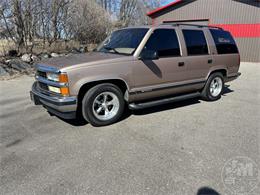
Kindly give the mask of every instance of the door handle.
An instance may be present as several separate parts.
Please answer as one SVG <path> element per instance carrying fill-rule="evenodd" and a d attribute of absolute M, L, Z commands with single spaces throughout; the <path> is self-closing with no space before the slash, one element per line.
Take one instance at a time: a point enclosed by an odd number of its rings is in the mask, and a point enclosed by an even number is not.
<path fill-rule="evenodd" d="M 212 59 L 208 59 L 208 63 L 210 64 L 214 61 Z"/>
<path fill-rule="evenodd" d="M 185 65 L 185 63 L 184 62 L 180 62 L 179 61 L 178 66 L 180 66 L 180 67 Z"/>

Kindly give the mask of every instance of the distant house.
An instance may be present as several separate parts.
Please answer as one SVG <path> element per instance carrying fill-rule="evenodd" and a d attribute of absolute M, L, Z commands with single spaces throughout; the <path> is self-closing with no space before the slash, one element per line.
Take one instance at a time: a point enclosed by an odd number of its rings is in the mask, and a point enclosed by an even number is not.
<path fill-rule="evenodd" d="M 241 55 L 241 60 L 243 61 L 260 62 L 260 10 L 259 12 L 260 0 L 192 0 L 177 0 L 167 5 L 146 13 L 152 20 L 153 24 L 158 24 L 172 21 L 184 23 L 192 23 L 217 26 L 229 31 L 230 31 L 235 38 L 239 48 Z"/>

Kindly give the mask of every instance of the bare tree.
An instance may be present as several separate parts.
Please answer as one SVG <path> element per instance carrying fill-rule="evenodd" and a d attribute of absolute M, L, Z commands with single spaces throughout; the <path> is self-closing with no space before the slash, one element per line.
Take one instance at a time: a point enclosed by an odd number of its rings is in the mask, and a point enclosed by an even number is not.
<path fill-rule="evenodd" d="M 13 29 L 13 27 L 9 25 L 9 20 L 12 16 L 8 10 L 9 6 L 10 6 L 8 2 L 6 1 L 2 1 L 2 3 L 0 5 L 0 18 L 1 26 L 3 26 L 3 29 L 0 30 L 4 33 L 1 34 L 7 39 L 10 39 L 15 42 L 14 34 Z M 3 32 L 7 32 L 8 33 L 5 33 Z"/>
<path fill-rule="evenodd" d="M 146 25 L 150 23 L 151 22 L 149 17 L 147 17 L 146 13 L 151 10 L 159 7 L 167 1 L 163 0 L 137 0 L 137 4 L 133 14 L 133 16 L 130 23 L 132 25 Z"/>
<path fill-rule="evenodd" d="M 97 3 L 104 9 L 109 13 L 112 14 L 117 11 L 118 7 L 120 7 L 120 4 L 121 0 L 96 0 Z"/>
<path fill-rule="evenodd" d="M 110 21 L 108 13 L 98 5 L 95 1 L 89 0 L 88 1 L 84 0 L 75 0 L 73 6 L 71 23 L 70 23 L 74 33 L 74 36 L 78 41 L 86 43 L 95 43 L 100 41 L 104 38 L 111 27 L 112 25 Z"/>
<path fill-rule="evenodd" d="M 35 23 L 33 11 L 33 0 L 27 0 L 23 1 L 15 0 L 5 0 L 1 5 L 1 14 L 4 21 L 4 24 L 5 28 L 8 32 L 9 38 L 13 40 L 17 45 L 18 49 L 19 49 L 24 46 L 27 50 L 28 48 L 28 43 L 33 40 Z"/>
<path fill-rule="evenodd" d="M 117 27 L 121 27 L 130 25 L 134 25 L 147 24 L 149 19 L 146 15 L 147 11 L 153 9 L 160 6 L 167 1 L 165 0 L 96 0 L 97 3 L 103 8 L 111 14 L 109 15 L 116 16 L 116 25 Z"/>
<path fill-rule="evenodd" d="M 43 45 L 47 42 L 50 47 L 53 43 L 63 40 L 75 40 L 81 43 L 96 43 L 100 41 L 115 27 L 122 27 L 132 25 L 148 24 L 148 19 L 146 16 L 146 12 L 152 8 L 160 6 L 162 1 L 158 0 L 0 0 L 0 12 L 1 36 L 15 43 L 18 50 L 24 50 L 31 53 L 37 42 L 42 41 Z"/>

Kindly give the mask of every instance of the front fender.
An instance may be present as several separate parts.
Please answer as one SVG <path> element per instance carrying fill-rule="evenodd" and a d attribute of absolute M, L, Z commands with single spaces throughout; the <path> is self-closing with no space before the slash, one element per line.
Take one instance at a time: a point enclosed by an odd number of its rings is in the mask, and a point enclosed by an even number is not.
<path fill-rule="evenodd" d="M 130 87 L 128 83 L 129 81 L 128 82 L 125 78 L 116 76 L 114 75 L 109 75 L 111 76 L 107 76 L 103 77 L 105 76 L 100 77 L 102 76 L 96 77 L 98 76 L 86 77 L 82 78 L 73 84 L 73 86 L 71 86 L 71 94 L 76 94 L 76 96 L 79 92 L 82 86 L 83 86 L 88 83 L 96 82 L 100 82 L 101 81 L 105 82 L 109 80 L 120 80 L 124 82 L 127 87 L 128 92 L 130 88 Z"/>

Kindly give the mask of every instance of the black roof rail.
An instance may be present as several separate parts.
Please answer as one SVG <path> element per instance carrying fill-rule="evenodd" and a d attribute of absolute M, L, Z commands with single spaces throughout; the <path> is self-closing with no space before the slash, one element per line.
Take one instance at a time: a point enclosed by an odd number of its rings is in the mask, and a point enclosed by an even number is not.
<path fill-rule="evenodd" d="M 178 23 L 174 22 L 164 22 L 159 25 L 165 25 L 180 26 L 192 26 L 200 28 L 206 27 L 209 28 L 215 28 L 221 30 L 223 30 L 223 28 L 214 26 L 203 25 L 191 24 L 180 23 L 176 22 Z"/>

